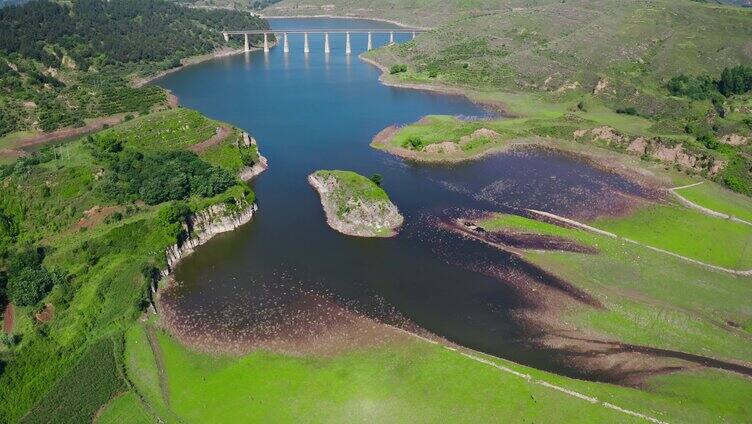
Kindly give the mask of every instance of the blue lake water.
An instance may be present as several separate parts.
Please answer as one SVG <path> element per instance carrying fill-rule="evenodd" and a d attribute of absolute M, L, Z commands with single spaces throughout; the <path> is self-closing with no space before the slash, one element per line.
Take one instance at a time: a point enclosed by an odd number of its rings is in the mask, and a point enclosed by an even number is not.
<path fill-rule="evenodd" d="M 569 369 L 555 352 L 541 350 L 527 343 L 527 330 L 513 320 L 511 311 L 526 304 L 509 284 L 476 271 L 489 264 L 536 275 L 508 255 L 438 229 L 436 219 L 465 210 L 513 211 L 528 207 L 563 213 L 610 190 L 638 193 L 640 188 L 616 176 L 594 169 L 577 160 L 547 152 L 512 153 L 490 157 L 474 163 L 447 167 L 412 164 L 368 147 L 373 136 L 388 125 L 410 123 L 429 113 L 485 117 L 490 113 L 462 97 L 386 87 L 378 82 L 380 71 L 356 57 L 366 49 L 366 34 L 352 35 L 353 55 L 344 55 L 344 35 L 331 35 L 332 54 L 324 55 L 322 34 L 311 34 L 311 53 L 303 54 L 303 36 L 290 35 L 290 53 L 284 54 L 281 45 L 267 53 L 255 52 L 208 61 L 167 76 L 156 82 L 178 96 L 181 104 L 250 132 L 259 142 L 261 151 L 269 160 L 270 168 L 252 183 L 260 209 L 253 221 L 234 232 L 217 236 L 186 259 L 175 272 L 180 287 L 169 295 L 169 302 L 184 317 L 185 331 L 239 338 L 251 333 L 260 338 L 274 336 L 261 328 L 273 321 L 284 321 L 299 310 L 302 297 L 320 293 L 352 310 L 389 322 L 409 322 L 462 345 L 538 367 L 580 377 L 581 371 Z M 328 227 L 316 193 L 306 182 L 307 175 L 318 169 L 348 169 L 368 176 L 377 172 L 384 176 L 383 186 L 407 220 L 399 235 L 391 239 L 360 239 L 339 234 Z M 390 24 L 358 20 L 326 19 L 289 19 L 272 21 L 273 28 L 392 28 Z M 374 34 L 374 45 L 386 44 L 389 35 Z M 409 41 L 410 34 L 397 34 L 397 41 Z"/>

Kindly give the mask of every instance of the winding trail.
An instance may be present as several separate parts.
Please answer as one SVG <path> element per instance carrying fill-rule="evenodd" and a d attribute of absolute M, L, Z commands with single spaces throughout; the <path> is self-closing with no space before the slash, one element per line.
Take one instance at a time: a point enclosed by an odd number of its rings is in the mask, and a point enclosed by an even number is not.
<path fill-rule="evenodd" d="M 557 221 L 594 233 L 616 239 L 620 239 L 649 249 L 658 252 L 672 256 L 694 264 L 696 264 L 711 269 L 736 275 L 747 276 L 752 276 L 752 269 L 748 270 L 736 270 L 710 264 L 669 251 L 639 242 L 625 237 L 621 237 L 616 234 L 593 227 L 586 224 L 551 213 L 530 209 L 525 210 L 536 215 L 551 219 Z"/>
<path fill-rule="evenodd" d="M 443 344 L 439 342 L 392 325 L 384 324 L 398 331 L 402 332 L 420 340 L 436 345 L 440 346 L 449 351 L 457 353 L 469 359 L 495 368 L 505 373 L 511 374 L 525 380 L 530 384 L 536 384 L 554 390 L 558 391 L 566 395 L 586 401 L 592 404 L 599 404 L 604 407 L 610 409 L 657 424 L 667 424 L 666 422 L 653 417 L 600 400 L 598 398 L 581 393 L 534 377 L 529 374 L 523 373 L 485 358 L 487 355 L 465 347 L 454 347 Z M 503 359 L 491 356 L 495 360 L 507 361 Z"/>
<path fill-rule="evenodd" d="M 713 210 L 702 206 L 691 201 L 682 196 L 677 192 L 678 190 L 693 187 L 705 183 L 702 181 L 697 183 L 678 187 L 670 188 L 669 190 L 681 203 L 690 208 L 696 209 L 705 214 L 714 217 L 730 220 L 752 226 L 752 222 L 747 221 L 736 217 Z"/>
<path fill-rule="evenodd" d="M 163 398 L 168 407 L 170 404 L 170 396 L 168 382 L 164 360 L 162 353 L 161 347 L 157 338 L 156 333 L 153 327 L 149 325 L 145 326 L 147 338 L 154 356 L 158 372 L 159 379 L 159 383 Z"/>

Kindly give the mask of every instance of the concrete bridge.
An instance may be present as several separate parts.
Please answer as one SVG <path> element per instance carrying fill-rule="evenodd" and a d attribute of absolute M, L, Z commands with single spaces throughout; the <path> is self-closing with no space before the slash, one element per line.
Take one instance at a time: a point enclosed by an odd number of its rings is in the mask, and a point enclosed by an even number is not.
<path fill-rule="evenodd" d="M 222 33 L 226 42 L 229 41 L 230 36 L 235 36 L 242 35 L 244 38 L 244 45 L 245 51 L 250 51 L 249 35 L 263 35 L 264 40 L 263 45 L 264 52 L 269 52 L 269 47 L 268 34 L 282 35 L 283 39 L 283 48 L 285 53 L 289 52 L 288 34 L 304 34 L 304 53 L 310 52 L 309 46 L 308 35 L 313 33 L 324 34 L 324 52 L 329 54 L 330 50 L 329 34 L 345 34 L 345 50 L 346 54 L 351 54 L 351 49 L 350 34 L 367 34 L 367 50 L 373 49 L 372 36 L 373 33 L 382 34 L 389 34 L 389 44 L 395 43 L 394 38 L 395 33 L 409 33 L 414 39 L 417 33 L 427 32 L 425 29 L 411 28 L 398 28 L 394 29 L 314 29 L 292 30 L 259 30 L 237 31 L 223 31 Z"/>

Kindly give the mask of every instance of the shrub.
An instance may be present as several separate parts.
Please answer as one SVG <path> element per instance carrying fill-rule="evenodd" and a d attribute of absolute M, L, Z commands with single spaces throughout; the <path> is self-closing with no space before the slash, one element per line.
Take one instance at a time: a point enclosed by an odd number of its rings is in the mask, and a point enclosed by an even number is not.
<path fill-rule="evenodd" d="M 710 76 L 706 75 L 694 77 L 682 74 L 671 78 L 667 84 L 667 89 L 672 95 L 686 97 L 697 100 L 701 100 L 709 98 L 712 94 L 716 92 L 716 84 Z"/>
<path fill-rule="evenodd" d="M 380 186 L 383 181 L 383 176 L 380 174 L 373 174 L 370 178 L 370 180 L 376 184 L 378 186 Z"/>
<path fill-rule="evenodd" d="M 723 95 L 728 97 L 733 94 L 743 94 L 752 91 L 752 67 L 740 65 L 732 68 L 725 68 L 722 72 L 718 84 L 718 89 Z"/>
<path fill-rule="evenodd" d="M 423 145 L 423 141 L 420 137 L 415 135 L 411 135 L 404 144 L 403 147 L 412 148 L 410 149 L 418 150 L 422 149 Z"/>
<path fill-rule="evenodd" d="M 15 304 L 21 306 L 27 306 L 36 304 L 47 294 L 52 287 L 53 283 L 52 277 L 45 269 L 41 268 L 25 268 L 10 277 L 7 288 L 8 298 Z"/>
<path fill-rule="evenodd" d="M 638 115 L 636 108 L 629 106 L 631 107 L 618 108 L 615 113 L 636 116 Z"/>
<path fill-rule="evenodd" d="M 407 71 L 407 65 L 401 64 L 397 64 L 399 65 L 394 65 L 390 67 L 390 71 L 389 69 L 390 74 L 394 74 L 403 73 Z"/>

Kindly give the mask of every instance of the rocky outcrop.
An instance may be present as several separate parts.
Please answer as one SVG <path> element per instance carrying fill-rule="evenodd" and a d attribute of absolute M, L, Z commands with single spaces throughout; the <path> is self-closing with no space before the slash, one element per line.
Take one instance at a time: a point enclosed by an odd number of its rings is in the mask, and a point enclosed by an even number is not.
<path fill-rule="evenodd" d="M 166 251 L 167 269 L 161 272 L 163 276 L 169 275 L 180 260 L 194 251 L 196 247 L 205 243 L 217 234 L 232 231 L 251 220 L 258 207 L 254 202 L 249 202 L 245 199 L 235 198 L 233 203 L 219 203 L 197 212 L 187 218 L 183 226 L 185 238 L 181 241 L 169 247 Z M 259 154 L 260 161 L 251 167 L 243 168 L 238 176 L 246 182 L 268 168 L 267 159 Z M 257 148 L 256 140 L 243 131 L 241 143 L 246 147 L 253 146 Z"/>
<path fill-rule="evenodd" d="M 359 197 L 349 192 L 348 188 L 334 175 L 317 172 L 308 176 L 308 180 L 312 187 L 319 193 L 328 224 L 332 228 L 344 234 L 363 237 L 386 237 L 396 235 L 398 229 L 402 224 L 404 219 L 394 204 L 388 200 Z"/>
<path fill-rule="evenodd" d="M 167 268 L 162 275 L 170 274 L 179 261 L 193 252 L 195 248 L 205 243 L 217 234 L 234 230 L 252 219 L 253 215 L 258 209 L 256 204 L 237 200 L 236 211 L 228 211 L 229 206 L 224 203 L 216 204 L 194 214 L 187 219 L 183 226 L 186 236 L 184 240 L 171 246 L 166 250 Z"/>
<path fill-rule="evenodd" d="M 238 177 L 244 181 L 248 181 L 268 169 L 268 160 L 259 153 L 259 160 L 251 166 L 242 168 L 239 172 Z M 241 142 L 243 147 L 253 147 L 258 149 L 256 140 L 247 133 L 243 131 Z"/>
<path fill-rule="evenodd" d="M 721 137 L 720 142 L 726 144 L 733 146 L 740 146 L 748 144 L 748 138 L 738 134 L 728 134 Z"/>
<path fill-rule="evenodd" d="M 578 130 L 573 133 L 573 138 L 577 141 L 598 140 L 624 149 L 631 153 L 652 158 L 665 163 L 671 163 L 696 172 L 707 172 L 708 176 L 715 176 L 725 168 L 727 162 L 700 151 L 689 151 L 682 143 L 671 140 L 665 140 L 659 137 L 650 138 L 640 137 L 632 138 L 617 131 L 610 127 L 605 126 L 586 130 Z"/>

